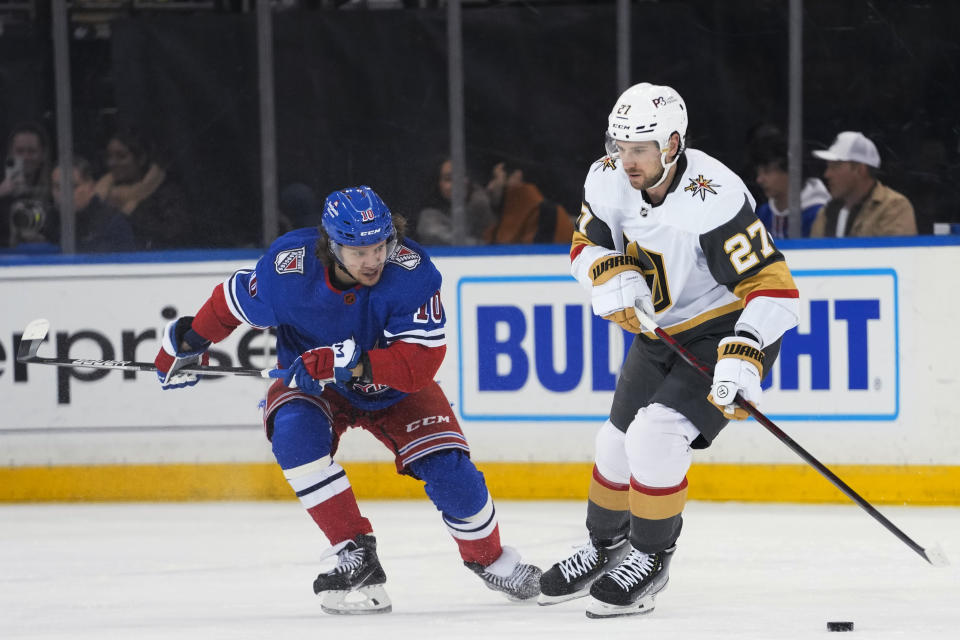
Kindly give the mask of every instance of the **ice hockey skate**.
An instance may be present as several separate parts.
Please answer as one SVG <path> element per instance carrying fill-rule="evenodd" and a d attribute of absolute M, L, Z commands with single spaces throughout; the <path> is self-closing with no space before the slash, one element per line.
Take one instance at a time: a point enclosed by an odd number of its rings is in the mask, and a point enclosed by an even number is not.
<path fill-rule="evenodd" d="M 480 576 L 489 589 L 502 592 L 512 601 L 523 601 L 536 597 L 540 592 L 540 580 L 542 572 L 539 568 L 533 565 L 522 563 L 519 553 L 511 547 L 503 546 L 501 556 L 491 564 L 485 567 L 478 563 L 467 562 L 463 563 L 475 573 Z"/>
<path fill-rule="evenodd" d="M 331 571 L 319 574 L 313 585 L 314 591 L 321 599 L 321 607 L 324 612 L 331 614 L 363 614 L 386 613 L 392 611 L 392 603 L 384 588 L 386 577 L 376 552 L 376 541 L 374 535 L 362 534 L 331 549 L 326 556 L 337 554 L 337 564 Z"/>
<path fill-rule="evenodd" d="M 647 554 L 631 548 L 630 551 L 618 565 L 595 581 L 590 589 L 591 599 L 586 610 L 586 616 L 590 618 L 599 618 L 647 614 L 654 609 L 656 595 L 667 586 L 670 561 L 676 546 L 654 554 Z"/>
<path fill-rule="evenodd" d="M 570 557 L 555 564 L 543 575 L 540 582 L 541 592 L 537 603 L 541 605 L 551 605 L 586 596 L 589 592 L 591 586 L 598 577 L 618 564 L 629 551 L 630 546 L 625 539 L 607 547 L 591 535 L 586 544 L 578 547 Z"/>

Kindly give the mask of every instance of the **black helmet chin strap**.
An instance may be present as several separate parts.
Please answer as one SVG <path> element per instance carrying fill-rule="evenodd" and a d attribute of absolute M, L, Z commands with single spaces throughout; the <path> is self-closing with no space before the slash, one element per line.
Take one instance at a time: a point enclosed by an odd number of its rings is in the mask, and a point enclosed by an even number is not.
<path fill-rule="evenodd" d="M 340 245 L 335 242 L 331 237 L 329 240 L 329 245 L 330 251 L 333 256 L 337 266 L 338 266 L 349 276 L 356 281 L 359 279 L 351 273 L 342 260 L 342 254 L 340 250 Z"/>

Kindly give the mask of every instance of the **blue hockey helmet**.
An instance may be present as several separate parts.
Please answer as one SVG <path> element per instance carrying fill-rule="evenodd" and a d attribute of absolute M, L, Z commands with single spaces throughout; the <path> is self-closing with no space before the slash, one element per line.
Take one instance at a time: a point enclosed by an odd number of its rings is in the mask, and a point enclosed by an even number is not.
<path fill-rule="evenodd" d="M 391 211 L 377 194 L 367 185 L 332 192 L 326 199 L 321 223 L 331 241 L 334 252 L 339 259 L 339 252 L 335 245 L 360 247 L 374 245 L 387 240 L 388 249 L 392 248 L 391 243 L 396 240 Z"/>

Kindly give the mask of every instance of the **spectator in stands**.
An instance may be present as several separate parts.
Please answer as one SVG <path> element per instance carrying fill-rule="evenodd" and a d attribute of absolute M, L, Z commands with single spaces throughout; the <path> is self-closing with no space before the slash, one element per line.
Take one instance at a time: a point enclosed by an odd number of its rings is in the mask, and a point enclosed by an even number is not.
<path fill-rule="evenodd" d="M 135 247 L 133 231 L 127 217 L 117 209 L 103 201 L 95 192 L 96 183 L 90 162 L 81 157 L 75 157 L 73 161 L 74 206 L 76 214 L 76 250 L 80 253 L 134 251 Z M 53 169 L 51 181 L 55 203 L 60 207 L 61 166 Z"/>
<path fill-rule="evenodd" d="M 778 131 L 756 137 L 752 143 L 751 155 L 757 183 L 768 200 L 757 207 L 756 214 L 774 238 L 789 238 L 789 179 L 786 142 Z M 811 177 L 804 180 L 801 188 L 800 201 L 802 214 L 801 225 L 801 237 L 808 237 L 814 220 L 818 212 L 830 199 L 830 194 L 820 179 Z"/>
<path fill-rule="evenodd" d="M 44 234 L 46 215 L 51 206 L 49 137 L 41 125 L 31 122 L 24 122 L 14 127 L 7 141 L 3 179 L 0 183 L 0 247 L 14 246 L 23 241 L 32 242 L 42 242 L 47 239 Z"/>
<path fill-rule="evenodd" d="M 484 234 L 492 225 L 495 219 L 487 192 L 468 178 L 466 185 L 466 197 L 465 228 L 462 236 L 455 237 L 453 228 L 452 207 L 453 172 L 451 159 L 447 158 L 439 163 L 430 188 L 431 193 L 426 204 L 417 215 L 416 236 L 417 240 L 426 245 L 476 245 L 485 243 Z"/>
<path fill-rule="evenodd" d="M 914 210 L 906 196 L 880 183 L 876 176 L 880 165 L 880 156 L 875 144 L 862 133 L 853 131 L 840 132 L 829 149 L 813 152 L 813 156 L 828 161 L 824 176 L 832 198 L 819 212 L 811 229 L 811 237 L 841 237 L 917 235 L 917 228 Z"/>
<path fill-rule="evenodd" d="M 132 127 L 119 130 L 110 138 L 106 147 L 106 164 L 109 171 L 96 183 L 96 195 L 129 217 L 137 247 L 146 250 L 157 250 L 196 246 L 204 241 L 195 229 L 183 188 L 169 176 L 168 170 L 159 163 L 145 137 Z"/>
<path fill-rule="evenodd" d="M 494 166 L 487 190 L 498 218 L 485 236 L 490 244 L 567 243 L 571 241 L 574 227 L 572 218 L 563 206 L 544 197 L 539 188 L 525 179 L 524 170 L 517 166 L 511 166 L 504 162 L 499 162 Z"/>

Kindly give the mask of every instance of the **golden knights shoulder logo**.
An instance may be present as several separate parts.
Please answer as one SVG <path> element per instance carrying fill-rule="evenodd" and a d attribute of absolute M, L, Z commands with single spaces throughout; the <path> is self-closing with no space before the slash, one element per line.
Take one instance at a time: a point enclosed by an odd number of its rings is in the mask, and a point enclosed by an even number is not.
<path fill-rule="evenodd" d="M 723 185 L 714 184 L 712 179 L 705 178 L 702 174 L 699 174 L 696 179 L 692 178 L 689 178 L 690 184 L 684 188 L 684 191 L 691 192 L 692 197 L 696 197 L 699 193 L 702 201 L 705 201 L 707 193 L 718 194 L 713 187 L 720 187 Z"/>
<path fill-rule="evenodd" d="M 616 170 L 617 166 L 615 157 L 606 156 L 599 160 L 594 163 L 594 170 L 598 169 L 602 171 L 611 170 Z"/>

